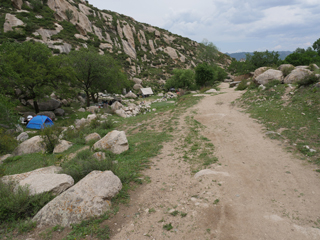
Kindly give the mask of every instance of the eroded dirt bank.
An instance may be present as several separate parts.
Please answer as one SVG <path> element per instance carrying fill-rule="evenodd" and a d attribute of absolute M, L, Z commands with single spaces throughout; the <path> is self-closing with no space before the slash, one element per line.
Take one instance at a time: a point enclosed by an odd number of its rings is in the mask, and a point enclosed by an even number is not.
<path fill-rule="evenodd" d="M 131 194 L 130 206 L 121 208 L 119 213 L 111 221 L 113 233 L 111 239 L 115 240 L 166 239 L 224 239 L 228 240 L 237 239 L 246 240 L 269 239 L 320 239 L 320 230 L 313 227 L 320 227 L 320 204 L 319 173 L 313 171 L 313 167 L 296 158 L 292 153 L 287 153 L 282 142 L 267 138 L 261 125 L 231 104 L 241 93 L 228 88 L 228 84 L 222 84 L 221 94 L 206 97 L 198 104 L 180 117 L 178 130 L 174 141 L 165 144 L 161 154 L 152 160 L 152 167 L 143 173 L 150 178 L 151 182 L 141 187 Z M 219 158 L 219 162 L 210 166 L 211 174 L 195 178 L 190 169 L 190 164 L 183 160 L 178 150 L 183 140 L 186 125 L 184 118 L 189 115 L 193 115 L 195 119 L 205 126 L 200 133 L 210 140 L 215 146 L 215 155 Z M 163 229 L 164 224 L 173 227 L 170 231 Z"/>

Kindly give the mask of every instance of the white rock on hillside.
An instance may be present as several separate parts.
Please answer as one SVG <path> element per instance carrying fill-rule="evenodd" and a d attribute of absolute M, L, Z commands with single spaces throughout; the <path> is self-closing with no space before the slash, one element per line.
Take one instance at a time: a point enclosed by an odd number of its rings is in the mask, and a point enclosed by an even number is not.
<path fill-rule="evenodd" d="M 96 141 L 100 140 L 101 138 L 101 136 L 97 133 L 94 133 L 87 135 L 85 138 L 86 143 L 88 143 L 88 142 L 93 140 Z"/>
<path fill-rule="evenodd" d="M 24 132 L 22 132 L 16 139 L 18 140 L 16 141 L 22 142 L 26 141 L 29 137 L 28 133 Z"/>
<path fill-rule="evenodd" d="M 278 69 L 278 70 L 282 71 L 286 68 L 293 68 L 295 67 L 291 64 L 283 64 L 279 66 Z"/>
<path fill-rule="evenodd" d="M 92 146 L 94 150 L 98 149 L 107 150 L 107 149 L 112 151 L 113 153 L 118 154 L 128 150 L 129 148 L 128 140 L 127 139 L 124 131 L 119 131 L 115 130 L 108 133 L 108 134 Z"/>
<path fill-rule="evenodd" d="M 23 1 L 21 0 L 11 0 L 13 3 L 16 9 L 17 7 L 18 11 L 19 9 L 20 11 L 23 4 Z"/>
<path fill-rule="evenodd" d="M 55 147 L 53 151 L 54 154 L 59 153 L 61 153 L 69 149 L 69 148 L 73 146 L 73 143 L 65 140 L 60 140 L 58 145 L 56 146 Z"/>
<path fill-rule="evenodd" d="M 72 177 L 68 175 L 64 174 L 56 174 L 53 173 L 49 174 L 35 174 L 31 175 L 18 183 L 21 186 L 28 186 L 31 195 L 39 194 L 42 193 L 46 192 L 50 192 L 56 195 L 58 195 L 65 191 L 67 189 L 74 185 L 74 181 Z"/>
<path fill-rule="evenodd" d="M 34 153 L 41 152 L 45 152 L 46 148 L 44 142 L 43 144 L 43 140 L 40 136 L 36 136 L 27 140 L 22 143 L 14 150 L 13 155 L 20 155 Z"/>
<path fill-rule="evenodd" d="M 142 84 L 142 80 L 138 78 L 134 78 L 132 79 L 135 83 L 136 84 Z"/>
<path fill-rule="evenodd" d="M 290 83 L 294 83 L 305 78 L 306 77 L 312 75 L 312 72 L 309 70 L 301 68 L 296 68 L 284 79 L 284 83 L 288 84 Z"/>
<path fill-rule="evenodd" d="M 164 53 L 165 52 L 174 60 L 178 58 L 178 57 L 177 53 L 175 49 L 171 47 L 167 47 L 164 49 Z"/>
<path fill-rule="evenodd" d="M 267 70 L 268 70 L 268 67 L 261 67 L 259 68 L 254 71 L 253 79 L 257 79 L 256 78 Z"/>
<path fill-rule="evenodd" d="M 255 80 L 260 84 L 264 85 L 268 83 L 269 81 L 273 80 L 277 80 L 282 81 L 283 79 L 283 73 L 279 70 L 270 69 L 266 71 L 258 76 Z"/>
<path fill-rule="evenodd" d="M 14 15 L 7 13 L 5 17 L 4 30 L 4 32 L 13 31 L 13 27 L 21 26 L 24 25 L 24 22 L 23 22 Z"/>
<path fill-rule="evenodd" d="M 91 217 L 98 216 L 110 209 L 111 203 L 111 199 L 122 189 L 122 184 L 119 178 L 110 171 L 100 172 L 102 171 L 93 171 L 75 185 L 55 198 L 41 209 L 32 220 L 38 222 L 39 227 L 60 225 L 64 227 L 70 226 L 72 224 L 79 223 L 82 221 Z"/>

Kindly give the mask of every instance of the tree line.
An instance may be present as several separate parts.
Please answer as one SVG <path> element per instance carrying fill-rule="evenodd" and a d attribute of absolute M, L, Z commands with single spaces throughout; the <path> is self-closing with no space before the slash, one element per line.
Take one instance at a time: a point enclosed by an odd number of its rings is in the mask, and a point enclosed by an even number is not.
<path fill-rule="evenodd" d="M 252 55 L 250 54 L 246 54 L 246 62 L 241 62 L 234 60 L 231 64 L 228 69 L 230 73 L 240 75 L 249 73 L 254 71 L 260 67 L 276 67 L 282 64 L 291 64 L 295 66 L 315 64 L 320 65 L 320 39 L 319 39 L 313 43 L 312 48 L 310 46 L 306 49 L 301 48 L 297 48 L 293 53 L 288 55 L 284 60 L 281 60 L 279 53 L 274 51 L 270 52 L 268 50 L 264 52 L 259 52 L 255 51 Z"/>

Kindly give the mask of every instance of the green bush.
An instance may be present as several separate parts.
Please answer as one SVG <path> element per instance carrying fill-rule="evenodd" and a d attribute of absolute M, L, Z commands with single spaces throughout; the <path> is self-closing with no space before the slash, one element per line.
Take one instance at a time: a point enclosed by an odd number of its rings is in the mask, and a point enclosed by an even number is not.
<path fill-rule="evenodd" d="M 282 70 L 283 76 L 285 77 L 289 75 L 294 69 L 294 67 L 292 66 L 290 67 L 284 67 Z"/>
<path fill-rule="evenodd" d="M 0 129 L 0 155 L 2 155 L 10 153 L 18 146 L 18 142 L 14 137 L 14 136 L 6 134 L 3 129 Z"/>
<path fill-rule="evenodd" d="M 107 158 L 104 160 L 97 160 L 97 159 L 93 157 L 92 152 L 89 150 L 86 150 L 79 152 L 75 158 L 63 164 L 62 167 L 63 168 L 62 173 L 68 174 L 68 175 L 72 176 L 75 182 L 76 183 L 86 176 L 86 175 L 95 170 L 103 171 L 110 170 L 114 173 L 117 171 L 116 166 L 117 165 L 113 163 L 114 154 L 108 152 L 106 155 Z"/>
<path fill-rule="evenodd" d="M 236 89 L 237 90 L 243 90 L 247 89 L 248 85 L 247 84 L 248 81 L 245 79 L 243 79 L 238 85 Z"/>
<path fill-rule="evenodd" d="M 314 75 L 310 75 L 299 81 L 297 83 L 299 87 L 304 86 L 308 86 L 316 83 L 320 81 L 319 77 L 318 77 Z"/>
<path fill-rule="evenodd" d="M 16 188 L 14 182 L 5 183 L 0 180 L 0 223 L 11 222 L 24 219 L 30 218 L 34 216 L 42 207 L 54 198 L 53 194 L 47 193 L 32 195 L 29 194 L 30 192 L 28 188 L 20 186 Z"/>
<path fill-rule="evenodd" d="M 48 153 L 52 153 L 56 145 L 58 145 L 59 141 L 58 136 L 60 135 L 61 131 L 59 127 L 55 126 L 50 126 L 52 127 L 45 127 L 45 128 L 41 130 L 41 135 L 43 139 L 43 141 L 46 147 L 46 149 Z"/>

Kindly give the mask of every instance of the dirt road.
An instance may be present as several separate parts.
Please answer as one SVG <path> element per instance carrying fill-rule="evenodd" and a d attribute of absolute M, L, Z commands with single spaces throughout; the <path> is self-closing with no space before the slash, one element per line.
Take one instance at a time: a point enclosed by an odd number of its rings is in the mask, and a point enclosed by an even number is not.
<path fill-rule="evenodd" d="M 239 109 L 230 104 L 242 94 L 228 88 L 228 84 L 221 84 L 223 94 L 206 97 L 180 119 L 180 131 L 184 129 L 184 116 L 193 114 L 195 119 L 205 126 L 201 134 L 211 140 L 215 147 L 215 155 L 219 158 L 219 162 L 210 166 L 210 174 L 198 177 L 190 172 L 190 164 L 181 160 L 181 156 L 175 150 L 179 144 L 180 139 L 165 144 L 161 154 L 152 160 L 153 165 L 143 173 L 150 178 L 151 182 L 143 186 L 132 193 L 130 205 L 122 208 L 112 221 L 112 240 L 171 239 L 182 239 L 191 240 L 196 239 L 255 240 L 262 239 L 271 240 L 320 239 L 320 217 L 320 182 L 319 173 L 313 171 L 313 166 L 304 162 L 285 150 L 285 145 L 279 141 L 269 139 L 265 134 L 262 126 Z"/>

